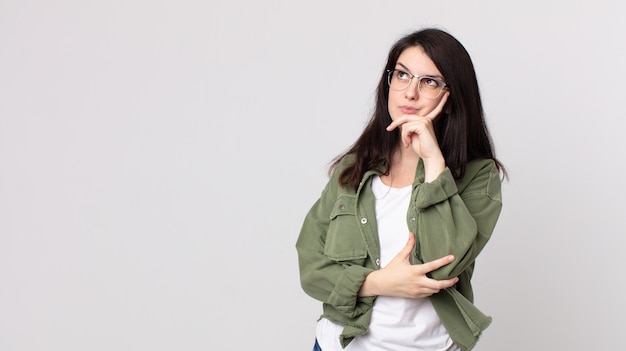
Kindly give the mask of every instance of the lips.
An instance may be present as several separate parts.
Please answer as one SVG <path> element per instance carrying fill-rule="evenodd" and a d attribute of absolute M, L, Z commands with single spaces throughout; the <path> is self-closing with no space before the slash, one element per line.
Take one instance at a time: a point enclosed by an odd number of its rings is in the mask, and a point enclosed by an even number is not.
<path fill-rule="evenodd" d="M 405 114 L 416 114 L 418 110 L 415 108 L 407 106 L 400 106 L 399 108 L 402 113 Z"/>

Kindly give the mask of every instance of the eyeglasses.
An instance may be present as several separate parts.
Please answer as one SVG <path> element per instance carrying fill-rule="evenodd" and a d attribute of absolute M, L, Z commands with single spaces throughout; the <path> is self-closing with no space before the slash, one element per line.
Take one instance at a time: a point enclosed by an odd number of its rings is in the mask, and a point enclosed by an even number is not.
<path fill-rule="evenodd" d="M 388 74 L 388 83 L 391 89 L 399 91 L 407 89 L 410 85 L 413 78 L 418 78 L 418 89 L 420 94 L 425 97 L 431 99 L 439 97 L 444 88 L 449 87 L 446 83 L 439 79 L 429 76 L 419 76 L 412 74 L 412 73 L 397 69 L 387 70 Z"/>

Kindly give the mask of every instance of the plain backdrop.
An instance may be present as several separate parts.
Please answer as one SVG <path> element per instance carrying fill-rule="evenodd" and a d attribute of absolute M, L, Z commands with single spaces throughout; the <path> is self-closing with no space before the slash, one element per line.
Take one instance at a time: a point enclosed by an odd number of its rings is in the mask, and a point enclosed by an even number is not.
<path fill-rule="evenodd" d="M 491 241 L 478 259 L 474 281 L 477 306 L 495 319 L 474 350 L 614 350 L 623 348 L 624 280 L 626 233 L 624 111 L 626 5 L 624 1 L 297 1 L 0 0 L 0 351 L 201 350 L 311 350 L 321 304 L 301 292 L 294 244 L 303 219 L 325 184 L 328 163 L 351 144 L 360 133 L 371 112 L 374 89 L 392 42 L 410 31 L 432 25 L 448 31 L 464 43 L 476 66 L 488 124 L 499 156 L 511 174 L 503 187 L 504 209 Z"/>

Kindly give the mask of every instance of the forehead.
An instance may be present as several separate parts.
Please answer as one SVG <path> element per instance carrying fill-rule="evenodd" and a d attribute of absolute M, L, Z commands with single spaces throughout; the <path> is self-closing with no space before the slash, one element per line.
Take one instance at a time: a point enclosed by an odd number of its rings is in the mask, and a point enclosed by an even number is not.
<path fill-rule="evenodd" d="M 411 73 L 419 75 L 426 75 L 441 76 L 441 74 L 434 63 L 421 47 L 417 46 L 413 46 L 402 51 L 397 60 L 396 67 L 402 67 L 411 71 Z"/>

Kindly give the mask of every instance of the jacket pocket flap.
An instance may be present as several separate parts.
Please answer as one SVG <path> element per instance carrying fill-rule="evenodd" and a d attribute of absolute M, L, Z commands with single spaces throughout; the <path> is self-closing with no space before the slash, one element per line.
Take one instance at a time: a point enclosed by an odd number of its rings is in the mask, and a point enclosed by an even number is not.
<path fill-rule="evenodd" d="M 332 220 L 341 215 L 356 215 L 356 200 L 354 197 L 346 196 L 340 196 L 336 201 L 330 214 L 330 219 Z"/>
<path fill-rule="evenodd" d="M 325 242 L 324 252 L 326 256 L 335 261 L 348 261 L 367 258 L 367 249 L 360 228 L 360 223 L 357 219 L 356 212 L 356 201 L 355 197 L 347 196 L 340 196 L 336 201 L 331 212 L 329 226 Z"/>

